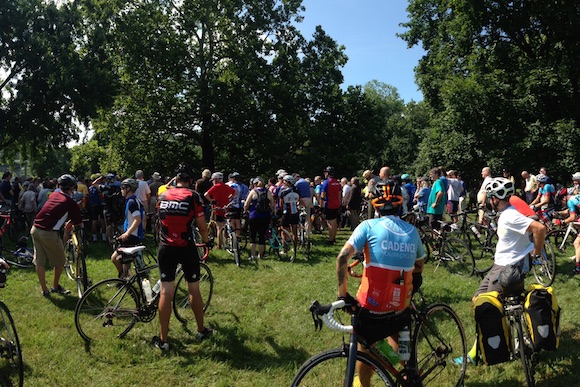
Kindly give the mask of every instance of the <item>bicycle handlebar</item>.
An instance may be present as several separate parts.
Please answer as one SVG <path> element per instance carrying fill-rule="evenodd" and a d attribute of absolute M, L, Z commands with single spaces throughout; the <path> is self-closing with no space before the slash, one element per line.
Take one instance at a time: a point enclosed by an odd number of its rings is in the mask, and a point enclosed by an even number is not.
<path fill-rule="evenodd" d="M 351 325 L 344 325 L 340 323 L 334 318 L 333 314 L 336 309 L 340 309 L 344 308 L 346 304 L 344 300 L 338 300 L 330 304 L 322 305 L 317 301 L 313 302 L 310 308 L 315 325 L 315 330 L 323 327 L 321 322 L 322 322 L 331 329 L 336 330 L 347 333 L 353 333 L 355 328 Z"/>

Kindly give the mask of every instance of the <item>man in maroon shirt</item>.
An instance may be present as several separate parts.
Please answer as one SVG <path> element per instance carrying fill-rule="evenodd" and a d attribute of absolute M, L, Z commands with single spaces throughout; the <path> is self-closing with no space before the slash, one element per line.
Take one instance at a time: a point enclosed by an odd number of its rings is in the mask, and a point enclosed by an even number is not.
<path fill-rule="evenodd" d="M 41 287 L 43 296 L 48 297 L 50 293 L 67 294 L 71 292 L 62 287 L 59 282 L 66 260 L 63 242 L 59 237 L 58 232 L 63 226 L 68 227 L 72 225 L 78 225 L 82 224 L 82 216 L 79 207 L 72 197 L 73 192 L 76 184 L 76 180 L 72 175 L 64 174 L 58 180 L 60 190 L 56 191 L 51 194 L 39 213 L 35 217 L 33 226 L 30 233 L 34 243 L 34 262 Z M 45 265 L 47 260 L 54 269 L 53 285 L 49 292 L 46 284 L 45 275 Z"/>

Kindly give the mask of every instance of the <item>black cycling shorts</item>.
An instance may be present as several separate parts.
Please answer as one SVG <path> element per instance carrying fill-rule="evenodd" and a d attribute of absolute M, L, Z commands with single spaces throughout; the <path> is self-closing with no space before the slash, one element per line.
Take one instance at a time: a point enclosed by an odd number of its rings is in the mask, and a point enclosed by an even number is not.
<path fill-rule="evenodd" d="M 372 344 L 380 340 L 393 335 L 401 331 L 406 326 L 411 326 L 411 313 L 409 309 L 399 312 L 383 315 L 385 314 L 375 314 L 366 309 L 360 308 L 358 312 L 357 322 L 355 326 L 355 332 L 366 340 L 368 344 Z"/>
<path fill-rule="evenodd" d="M 158 249 L 158 263 L 162 282 L 170 282 L 174 281 L 177 267 L 180 262 L 187 282 L 198 282 L 200 278 L 200 259 L 197 248 L 194 245 L 182 247 L 160 245 Z"/>
<path fill-rule="evenodd" d="M 242 214 L 241 208 L 229 208 L 227 212 L 226 217 L 230 219 L 241 219 L 241 212 Z"/>
<path fill-rule="evenodd" d="M 328 209 L 328 207 L 325 211 L 326 218 L 327 220 L 331 220 L 338 219 L 340 216 L 340 208 L 334 209 Z"/>
<path fill-rule="evenodd" d="M 299 214 L 297 213 L 295 214 L 283 214 L 282 217 L 282 226 L 286 227 L 292 225 L 298 225 L 299 223 Z"/>

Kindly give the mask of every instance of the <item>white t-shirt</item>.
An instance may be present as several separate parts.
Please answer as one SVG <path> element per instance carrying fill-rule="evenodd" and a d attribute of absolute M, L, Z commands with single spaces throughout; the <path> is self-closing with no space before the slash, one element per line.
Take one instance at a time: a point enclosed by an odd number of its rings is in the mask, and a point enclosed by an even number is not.
<path fill-rule="evenodd" d="M 135 193 L 136 197 L 142 202 L 140 203 L 148 203 L 147 195 L 151 195 L 151 190 L 148 184 L 143 180 L 137 180 L 138 182 L 138 187 Z"/>
<path fill-rule="evenodd" d="M 459 201 L 460 196 L 463 191 L 463 187 L 461 182 L 457 179 L 453 178 L 449 178 L 447 179 L 449 187 L 447 193 L 449 202 L 450 201 Z"/>
<path fill-rule="evenodd" d="M 486 196 L 486 192 L 485 188 L 488 183 L 489 182 L 493 179 L 492 178 L 491 176 L 487 176 L 483 181 L 483 182 L 477 195 L 478 203 L 485 203 Z"/>
<path fill-rule="evenodd" d="M 498 240 L 494 260 L 495 264 L 502 266 L 512 265 L 516 263 L 533 251 L 534 246 L 530 239 L 530 234 L 527 230 L 533 220 L 523 215 L 512 206 L 508 206 L 501 214 L 498 221 Z"/>

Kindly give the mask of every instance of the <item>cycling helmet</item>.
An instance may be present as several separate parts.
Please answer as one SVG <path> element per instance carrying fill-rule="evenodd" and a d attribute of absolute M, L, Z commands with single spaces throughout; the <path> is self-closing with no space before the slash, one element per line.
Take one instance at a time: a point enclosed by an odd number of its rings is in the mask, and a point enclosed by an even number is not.
<path fill-rule="evenodd" d="M 335 170 L 334 167 L 330 166 L 327 166 L 324 170 L 324 172 L 333 173 L 334 173 Z"/>
<path fill-rule="evenodd" d="M 536 176 L 536 180 L 540 183 L 547 183 L 548 181 L 548 176 L 547 176 L 543 174 L 539 174 Z"/>
<path fill-rule="evenodd" d="M 212 180 L 216 179 L 219 180 L 223 180 L 223 173 L 221 172 L 214 172 L 211 177 Z"/>
<path fill-rule="evenodd" d="M 262 177 L 258 176 L 258 177 L 253 178 L 254 184 L 262 183 L 260 184 L 264 185 L 264 179 Z"/>
<path fill-rule="evenodd" d="M 238 172 L 234 172 L 230 174 L 229 177 L 237 181 L 239 181 L 241 176 Z"/>
<path fill-rule="evenodd" d="M 58 178 L 58 185 L 66 189 L 74 187 L 75 186 L 77 182 L 75 178 L 72 175 L 68 174 L 64 174 Z"/>
<path fill-rule="evenodd" d="M 572 175 L 572 180 L 575 181 L 580 181 L 580 172 L 577 172 Z"/>
<path fill-rule="evenodd" d="M 193 168 L 189 165 L 185 163 L 181 163 L 175 168 L 175 173 L 177 177 L 180 181 L 192 179 L 194 178 L 194 172 Z"/>
<path fill-rule="evenodd" d="M 408 173 L 407 175 L 406 173 L 402 175 L 401 174 L 401 179 L 404 181 L 410 181 L 410 177 Z"/>
<path fill-rule="evenodd" d="M 123 188 L 127 188 L 128 187 L 134 190 L 136 190 L 138 187 L 138 181 L 132 178 L 128 178 L 124 180 L 123 180 L 121 184 L 122 189 Z"/>
<path fill-rule="evenodd" d="M 283 180 L 291 185 L 294 185 L 296 181 L 296 180 L 293 176 L 288 174 L 283 177 Z"/>
<path fill-rule="evenodd" d="M 508 179 L 501 177 L 496 177 L 486 184 L 485 188 L 487 197 L 495 197 L 501 200 L 508 198 L 514 193 L 514 185 L 512 181 Z"/>
<path fill-rule="evenodd" d="M 373 207 L 382 215 L 398 215 L 399 209 L 403 202 L 402 192 L 400 186 L 391 180 L 384 182 L 379 182 L 376 186 L 373 194 L 372 203 Z"/>

